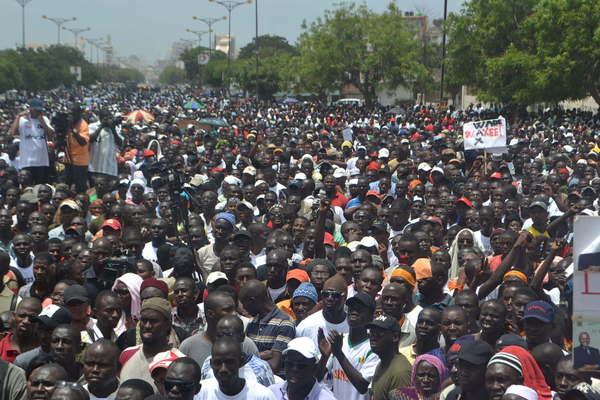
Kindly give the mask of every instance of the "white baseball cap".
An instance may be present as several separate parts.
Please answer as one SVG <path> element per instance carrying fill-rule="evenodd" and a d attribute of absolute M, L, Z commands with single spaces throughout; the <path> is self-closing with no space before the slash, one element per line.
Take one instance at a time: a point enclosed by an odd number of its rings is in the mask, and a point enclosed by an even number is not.
<path fill-rule="evenodd" d="M 378 154 L 378 158 L 389 158 L 390 153 L 388 149 L 387 148 L 383 148 L 379 150 Z"/>
<path fill-rule="evenodd" d="M 422 170 L 428 172 L 432 169 L 430 165 L 427 163 L 423 162 L 419 164 L 417 170 Z"/>
<path fill-rule="evenodd" d="M 315 365 L 318 361 L 320 353 L 312 339 L 308 337 L 298 337 L 293 339 L 288 343 L 287 348 L 283 350 L 282 354 L 286 354 L 290 351 L 295 351 L 299 353 L 304 357 L 308 359 L 315 359 Z"/>

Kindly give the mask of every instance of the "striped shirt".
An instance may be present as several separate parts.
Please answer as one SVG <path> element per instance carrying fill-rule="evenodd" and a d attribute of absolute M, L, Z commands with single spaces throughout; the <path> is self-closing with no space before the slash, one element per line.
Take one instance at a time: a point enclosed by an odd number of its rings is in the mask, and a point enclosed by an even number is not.
<path fill-rule="evenodd" d="M 272 310 L 262 318 L 258 315 L 249 322 L 246 331 L 246 336 L 253 340 L 260 352 L 268 350 L 282 351 L 286 349 L 289 341 L 295 338 L 295 327 L 293 322 L 287 314 L 279 309 L 275 305 Z"/>

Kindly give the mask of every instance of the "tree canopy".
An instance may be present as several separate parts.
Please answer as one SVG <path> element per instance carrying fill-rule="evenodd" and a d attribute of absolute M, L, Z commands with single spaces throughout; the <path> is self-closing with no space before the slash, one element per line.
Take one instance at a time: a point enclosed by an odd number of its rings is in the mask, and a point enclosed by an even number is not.
<path fill-rule="evenodd" d="M 51 89 L 62 85 L 69 86 L 77 83 L 76 78 L 70 71 L 70 66 L 79 66 L 82 70 L 82 79 L 80 84 L 88 85 L 101 81 L 125 82 L 129 81 L 142 82 L 145 78 L 141 72 L 131 68 L 123 68 L 115 66 L 97 66 L 86 60 L 82 52 L 70 46 L 56 45 L 41 49 L 29 49 L 7 50 L 0 51 L 0 92 L 12 89 L 41 90 Z"/>
<path fill-rule="evenodd" d="M 475 87 L 483 100 L 519 105 L 526 105 L 538 102 L 556 102 L 571 98 L 581 98 L 591 94 L 600 105 L 600 2 L 591 0 L 472 0 L 465 3 L 461 12 L 450 16 L 447 27 L 450 37 L 448 59 L 450 81 Z"/>

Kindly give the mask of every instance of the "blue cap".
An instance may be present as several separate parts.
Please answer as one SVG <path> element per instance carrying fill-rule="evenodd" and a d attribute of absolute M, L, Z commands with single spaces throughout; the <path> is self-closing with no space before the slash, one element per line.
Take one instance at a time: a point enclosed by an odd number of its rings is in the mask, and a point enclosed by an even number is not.
<path fill-rule="evenodd" d="M 316 303 L 318 302 L 318 298 L 316 290 L 313 284 L 305 282 L 302 282 L 294 292 L 292 298 L 293 299 L 297 297 L 306 297 L 310 299 Z"/>
<path fill-rule="evenodd" d="M 215 221 L 219 219 L 223 219 L 230 223 L 232 227 L 235 227 L 236 221 L 236 219 L 234 215 L 228 212 L 220 212 L 222 213 L 218 213 L 215 217 Z"/>
<path fill-rule="evenodd" d="M 34 110 L 42 112 L 46 110 L 45 109 L 43 102 L 40 99 L 34 98 L 32 99 L 31 99 L 29 103 L 29 107 Z"/>
<path fill-rule="evenodd" d="M 531 318 L 535 318 L 543 322 L 548 323 L 552 323 L 554 320 L 554 310 L 552 306 L 548 303 L 544 301 L 534 301 L 527 304 L 524 314 L 524 319 Z"/>

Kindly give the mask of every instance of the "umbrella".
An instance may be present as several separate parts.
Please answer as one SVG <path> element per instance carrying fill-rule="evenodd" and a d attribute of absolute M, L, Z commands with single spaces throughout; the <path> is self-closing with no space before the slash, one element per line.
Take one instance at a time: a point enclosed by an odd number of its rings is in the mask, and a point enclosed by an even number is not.
<path fill-rule="evenodd" d="M 283 100 L 284 105 L 285 104 L 293 103 L 297 103 L 300 102 L 296 99 L 291 97 L 288 97 Z"/>
<path fill-rule="evenodd" d="M 184 106 L 185 109 L 191 109 L 193 110 L 202 109 L 206 107 L 202 104 L 195 101 L 188 101 Z"/>
<path fill-rule="evenodd" d="M 146 111 L 142 110 L 137 110 L 127 114 L 126 119 L 128 122 L 135 123 L 138 121 L 150 122 L 155 120 L 155 117 L 150 113 Z"/>
<path fill-rule="evenodd" d="M 224 119 L 220 118 L 204 118 L 198 121 L 199 124 L 208 125 L 219 127 L 228 127 L 229 125 Z"/>

